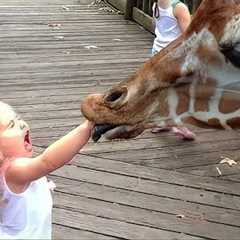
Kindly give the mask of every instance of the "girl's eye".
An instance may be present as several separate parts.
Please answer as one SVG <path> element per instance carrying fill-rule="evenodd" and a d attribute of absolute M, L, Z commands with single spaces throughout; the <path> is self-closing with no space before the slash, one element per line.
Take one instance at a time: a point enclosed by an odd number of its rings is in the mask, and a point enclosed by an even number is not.
<path fill-rule="evenodd" d="M 12 119 L 9 123 L 8 127 L 11 128 L 13 128 L 15 125 L 14 119 L 13 121 Z"/>

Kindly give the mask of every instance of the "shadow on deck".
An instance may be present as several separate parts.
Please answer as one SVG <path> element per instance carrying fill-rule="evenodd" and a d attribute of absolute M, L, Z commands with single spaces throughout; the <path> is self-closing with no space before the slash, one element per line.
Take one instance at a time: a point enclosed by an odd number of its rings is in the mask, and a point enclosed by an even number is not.
<path fill-rule="evenodd" d="M 54 196 L 54 213 L 53 218 L 55 239 L 173 239 L 240 239 L 240 168 L 238 164 L 231 167 L 226 164 L 220 164 L 221 157 L 236 158 L 240 153 L 239 142 L 240 144 L 239 132 L 194 129 L 198 136 L 196 142 L 181 142 L 171 134 L 154 135 L 148 132 L 133 140 L 108 142 L 103 139 L 98 143 L 90 142 L 76 158 L 73 163 L 53 173 L 50 178 L 54 180 L 57 186 Z M 37 152 L 41 152 L 46 146 L 83 121 L 79 108 L 81 99 L 90 93 L 103 91 L 113 84 L 123 79 L 130 74 L 149 57 L 153 36 L 134 23 L 124 20 L 121 15 L 99 10 L 98 6 L 89 5 L 92 0 L 69 0 L 67 5 L 65 0 L 38 0 L 32 1 L 2 0 L 0 4 L 0 87 L 1 99 L 13 105 L 29 123 L 32 128 L 33 140 Z"/>

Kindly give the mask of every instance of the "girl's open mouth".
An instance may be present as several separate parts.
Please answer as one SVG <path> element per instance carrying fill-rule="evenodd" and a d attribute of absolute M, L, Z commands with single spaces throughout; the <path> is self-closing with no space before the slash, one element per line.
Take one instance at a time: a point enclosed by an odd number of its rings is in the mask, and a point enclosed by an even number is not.
<path fill-rule="evenodd" d="M 27 131 L 25 136 L 24 139 L 24 145 L 26 150 L 30 152 L 31 150 L 32 152 L 32 145 L 30 136 L 30 132 L 28 131 Z"/>

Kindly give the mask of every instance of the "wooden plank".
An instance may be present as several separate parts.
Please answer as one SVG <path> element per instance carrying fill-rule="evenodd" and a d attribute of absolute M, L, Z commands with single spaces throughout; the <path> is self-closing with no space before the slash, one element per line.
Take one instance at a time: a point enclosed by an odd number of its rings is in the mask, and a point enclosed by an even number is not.
<path fill-rule="evenodd" d="M 43 35 L 36 34 L 36 36 L 32 35 L 32 36 L 21 35 L 22 41 L 23 42 L 42 42 L 46 41 L 50 43 L 53 42 L 67 42 L 65 41 L 71 42 L 75 42 L 80 40 L 85 41 L 89 39 L 88 33 L 86 31 L 85 35 L 67 34 L 63 34 L 59 33 L 50 33 Z M 152 41 L 152 36 L 142 36 L 142 34 L 134 34 L 128 33 L 128 35 L 123 36 L 121 32 L 120 33 L 112 35 L 110 34 L 106 35 L 102 35 L 100 36 L 96 34 L 96 35 L 92 33 L 93 37 L 96 42 L 104 40 L 108 40 L 114 42 L 121 42 L 125 41 L 126 42 L 131 41 L 135 38 L 139 41 L 144 41 L 148 40 Z M 19 35 L 17 36 L 6 36 L 5 38 L 3 35 L 0 39 L 0 43 L 4 43 L 7 41 L 11 42 L 14 41 L 15 43 L 20 42 Z"/>
<path fill-rule="evenodd" d="M 2 85 L 6 84 L 14 86 L 15 85 L 20 86 L 23 80 L 25 84 L 36 84 L 36 85 L 49 83 L 49 84 L 53 83 L 57 84 L 62 82 L 69 83 L 73 83 L 77 76 L 81 81 L 84 87 L 86 83 L 85 79 L 91 77 L 95 80 L 99 80 L 99 83 L 104 82 L 104 78 L 105 74 L 113 76 L 117 74 L 120 76 L 126 76 L 126 74 L 133 74 L 137 67 L 131 67 L 126 66 L 124 69 L 120 68 L 121 69 L 106 69 L 108 68 L 100 69 L 93 69 L 89 70 L 87 69 L 81 70 L 75 69 L 77 70 L 67 72 L 60 69 L 57 71 L 53 71 L 49 70 L 48 72 L 30 72 L 32 73 L 24 72 L 18 72 L 17 74 L 13 72 L 6 73 L 1 75 L 0 79 L 5 79 Z M 14 78 L 18 77 L 18 80 L 14 79 Z M 88 85 L 93 83 L 89 82 Z"/>
<path fill-rule="evenodd" d="M 120 54 L 118 59 L 127 58 L 132 58 L 132 54 L 134 54 L 139 58 L 145 59 L 150 57 L 150 54 L 147 48 L 143 48 L 141 53 L 133 50 L 124 50 L 116 52 L 117 51 L 112 51 L 110 56 L 107 52 L 96 51 L 98 52 L 92 52 L 90 56 L 88 52 L 79 49 L 78 51 L 70 52 L 72 51 L 66 52 L 68 51 L 59 52 L 57 51 L 52 53 L 52 58 L 54 59 L 48 59 L 48 57 L 45 52 L 34 52 L 24 53 L 24 52 L 19 55 L 15 53 L 5 53 L 5 57 L 0 57 L 0 61 L 4 60 L 9 62 L 9 64 L 20 61 L 22 62 L 26 61 L 30 61 L 31 59 L 35 60 L 39 59 L 39 61 L 43 60 L 44 61 L 53 61 L 57 59 L 64 59 L 68 61 L 72 59 L 79 59 L 80 58 L 84 60 L 87 59 L 104 59 L 108 57 L 110 59 L 115 58 L 117 57 L 117 53 Z M 0 84 L 4 84 L 4 82 L 2 83 Z M 110 76 L 105 76 L 108 77 Z"/>
<path fill-rule="evenodd" d="M 64 5 L 66 4 L 66 1 L 64 0 L 50 0 L 52 1 L 46 0 L 37 0 L 33 1 L 29 0 L 21 0 L 21 2 L 17 0 L 13 0 L 5 1 L 7 0 L 2 0 L 0 3 L 1 6 L 17 6 L 21 5 L 22 6 L 35 6 L 33 5 L 39 6 L 43 5 L 45 6 L 54 5 L 52 6 L 60 5 Z M 70 5 L 87 4 L 87 5 L 93 1 L 90 0 L 68 0 L 67 3 Z"/>
<path fill-rule="evenodd" d="M 182 233 L 197 237 L 217 239 L 223 238 L 224 239 L 228 238 L 233 239 L 240 234 L 240 229 L 236 227 L 225 225 L 220 224 L 208 222 L 199 216 L 185 213 L 185 215 L 181 218 L 177 217 L 177 215 L 173 215 L 160 212 L 150 212 L 147 210 L 141 208 L 137 208 L 119 204 L 113 204 L 110 202 L 101 201 L 84 197 L 76 196 L 65 194 L 56 193 L 55 197 L 57 204 L 54 206 L 61 209 L 67 209 L 71 208 L 74 212 L 75 211 L 87 214 L 93 216 L 111 219 L 125 223 L 129 223 L 134 224 L 140 226 L 144 226 L 159 229 L 167 229 L 170 231 Z"/>
<path fill-rule="evenodd" d="M 240 172 L 239 160 L 236 159 L 239 158 L 240 155 L 238 151 L 238 155 L 235 157 L 230 158 L 234 160 L 236 160 L 236 165 L 233 165 L 231 166 L 226 163 L 224 164 L 220 164 L 221 160 L 223 160 L 223 158 L 220 158 L 218 162 L 214 164 L 209 164 L 205 166 L 195 166 L 191 167 L 183 168 L 179 171 L 183 172 L 188 173 L 200 176 L 217 177 L 221 178 L 226 176 L 231 175 L 239 174 Z M 224 155 L 229 158 L 230 157 L 232 157 L 228 155 Z"/>
<path fill-rule="evenodd" d="M 129 164 L 105 159 L 101 163 L 101 159 L 97 159 L 96 157 L 84 156 L 79 155 L 76 160 L 76 165 L 79 167 L 85 167 L 88 169 L 93 169 L 99 171 L 101 171 L 118 174 L 129 176 L 137 178 L 141 178 L 149 180 L 158 181 L 161 183 L 165 183 L 174 184 L 181 186 L 186 186 L 191 187 L 195 189 L 205 189 L 210 191 L 219 192 L 224 192 L 227 194 L 240 196 L 240 190 L 238 190 L 239 184 L 232 184 L 231 182 L 218 180 L 218 179 L 207 178 L 181 173 L 160 169 L 150 168 L 142 166 Z M 230 190 L 230 185 L 232 190 Z M 74 167 L 71 168 L 75 169 Z"/>
<path fill-rule="evenodd" d="M 89 36 L 85 35 L 77 35 L 79 36 L 73 34 L 69 35 L 65 35 L 53 33 L 49 33 L 48 35 L 42 36 L 38 35 L 34 36 L 21 36 L 21 40 L 23 41 L 20 41 L 19 36 L 13 37 L 9 36 L 0 38 L 0 42 L 4 44 L 6 41 L 18 43 L 16 42 L 45 42 L 45 41 L 50 43 L 53 42 L 67 42 L 65 41 L 71 42 L 75 42 L 80 40 L 85 41 L 89 39 Z M 94 41 L 97 42 L 105 40 L 108 40 L 114 42 L 127 42 L 132 41 L 135 37 L 135 40 L 140 41 L 152 41 L 152 36 L 142 36 L 142 34 L 136 34 L 132 35 L 130 34 L 123 36 L 121 34 L 116 34 L 112 35 L 110 34 L 106 36 L 107 35 L 101 35 L 101 36 L 93 34 Z"/>
<path fill-rule="evenodd" d="M 236 174 L 225 176 L 222 177 L 223 179 L 235 182 L 240 182 L 240 174 L 238 173 Z"/>
<path fill-rule="evenodd" d="M 50 177 L 57 185 L 55 193 L 61 196 L 61 193 L 70 194 L 75 196 L 84 197 L 89 199 L 93 199 L 111 203 L 116 206 L 120 205 L 129 206 L 142 209 L 148 210 L 151 212 L 156 212 L 167 213 L 176 217 L 180 215 L 183 215 L 190 218 L 194 216 L 196 220 L 200 218 L 206 221 L 211 222 L 224 224 L 228 224 L 232 226 L 239 226 L 239 222 L 240 212 L 236 210 L 225 209 L 212 206 L 203 205 L 196 203 L 169 198 L 136 192 L 128 190 L 123 189 L 119 189 L 103 185 L 96 184 L 84 182 L 68 179 L 62 177 L 58 177 L 50 176 Z"/>
<path fill-rule="evenodd" d="M 205 140 L 200 144 L 195 141 L 191 142 L 178 141 L 175 136 L 171 138 L 164 137 L 164 134 L 157 139 L 153 139 L 148 141 L 142 140 L 142 144 L 139 145 L 140 141 L 137 142 L 133 139 L 129 140 L 115 141 L 110 142 L 106 145 L 103 141 L 103 144 L 101 141 L 97 144 L 88 145 L 85 149 L 85 154 L 94 154 L 99 153 L 102 157 L 104 153 L 108 153 L 116 151 L 124 151 L 128 150 L 129 144 L 132 144 L 132 148 L 128 151 L 143 150 L 140 154 L 144 154 L 143 153 L 144 149 L 152 150 L 154 154 L 157 154 L 157 151 L 161 152 L 167 149 L 173 151 L 176 155 L 181 154 L 181 155 L 189 153 L 192 155 L 192 152 L 199 154 L 214 150 L 216 150 L 217 145 L 218 146 L 225 150 L 232 149 L 236 149 L 237 144 L 239 144 L 238 139 L 234 138 L 228 140 L 228 146 L 225 145 L 227 141 L 223 140 L 219 140 L 218 142 L 209 140 L 210 141 Z M 152 146 L 153 142 L 155 142 L 156 146 Z M 148 152 L 144 155 L 147 157 Z M 153 155 L 150 153 L 149 158 Z M 170 155 L 166 155 L 166 157 L 168 156 Z M 100 149 L 101 146 L 101 152 Z"/>
<path fill-rule="evenodd" d="M 50 30 L 56 32 L 64 30 L 83 29 L 87 29 L 85 30 L 92 29 L 105 29 L 107 33 L 110 29 L 117 29 L 115 28 L 124 29 L 138 29 L 143 32 L 143 29 L 138 26 L 135 25 L 131 22 L 127 22 L 113 21 L 110 27 L 103 21 L 99 21 L 94 24 L 94 25 L 90 24 L 91 22 L 84 21 L 84 22 L 75 21 L 74 24 L 69 22 L 66 22 L 58 27 L 53 27 L 49 26 L 49 23 L 41 23 L 43 22 L 27 24 L 27 22 L 23 23 L 12 23 L 4 24 L 0 25 L 0 29 L 5 31 L 10 30 L 19 30 L 19 31 L 36 29 L 37 30 Z M 108 26 L 107 30 L 106 28 Z"/>
<path fill-rule="evenodd" d="M 163 175 L 156 180 L 148 180 L 145 173 L 136 172 L 139 167 L 134 166 L 135 172 L 134 178 L 128 173 L 122 174 L 109 172 L 104 172 L 96 170 L 82 168 L 68 165 L 63 168 L 56 171 L 54 175 L 92 183 L 101 184 L 112 187 L 123 189 L 127 189 L 132 191 L 155 195 L 156 196 L 167 196 L 165 197 L 208 205 L 238 210 L 240 209 L 239 187 L 239 183 L 234 183 L 220 180 L 205 178 L 201 178 L 197 176 L 191 176 L 191 180 L 182 176 L 178 177 L 180 173 L 168 172 L 168 175 Z M 197 178 L 202 182 L 198 183 L 192 181 Z M 161 182 L 161 177 L 165 179 Z M 222 182 L 215 183 L 218 181 L 223 181 Z M 222 192 L 226 193 L 223 196 Z M 234 205 L 231 204 L 234 200 Z M 169 180 L 167 181 L 167 176 Z"/>
<path fill-rule="evenodd" d="M 147 48 L 149 49 L 144 42 L 137 42 L 137 44 L 133 46 L 131 46 L 124 44 L 118 44 L 114 46 L 114 43 L 110 44 L 100 43 L 98 41 L 97 47 L 102 49 L 97 49 L 95 48 L 94 50 L 90 49 L 91 50 L 86 49 L 86 42 L 84 46 L 84 44 L 80 44 L 76 43 L 71 45 L 72 44 L 59 44 L 59 41 L 58 44 L 53 44 L 48 46 L 43 44 L 44 45 L 27 45 L 27 43 L 21 44 L 20 45 L 22 46 L 15 46 L 13 45 L 7 48 L 6 50 L 6 46 L 1 48 L 0 49 L 1 53 L 9 52 L 13 52 L 17 51 L 21 53 L 21 52 L 34 51 L 46 51 L 44 52 L 55 51 L 58 49 L 59 53 L 60 52 L 67 50 L 68 51 L 74 51 L 79 49 L 80 48 L 89 53 L 93 52 L 104 51 L 108 51 L 110 55 L 110 52 L 113 46 L 115 47 L 115 50 L 123 50 L 132 49 L 136 50 L 140 48 Z"/>
<path fill-rule="evenodd" d="M 90 4 L 79 4 L 75 5 L 71 4 L 65 4 L 60 6 L 55 4 L 51 5 L 23 5 L 22 3 L 19 5 L 12 6 L 10 5 L 0 5 L 0 12 L 5 12 L 9 13 L 12 12 L 16 13 L 23 12 L 59 12 L 59 13 L 63 12 L 80 11 L 84 11 L 84 12 L 88 11 L 92 14 L 96 14 L 96 12 L 99 8 L 99 6 L 98 5 Z"/>
<path fill-rule="evenodd" d="M 116 240 L 120 238 L 117 238 L 100 234 L 99 234 L 92 232 L 79 229 L 80 228 L 75 229 L 71 227 L 67 227 L 62 225 L 63 223 L 61 225 L 55 224 L 53 224 L 53 233 L 54 239 L 63 240 L 69 239 L 76 240 Z"/>
<path fill-rule="evenodd" d="M 147 158 L 147 156 L 143 158 L 134 156 L 134 153 L 130 154 L 122 153 L 118 153 L 116 158 L 116 152 L 114 155 L 113 153 L 101 154 L 101 156 L 97 155 L 101 158 L 105 158 L 122 161 L 128 163 L 142 165 L 147 167 L 160 168 L 170 170 L 174 170 L 187 173 L 189 171 L 186 169 L 193 167 L 197 167 L 201 168 L 202 166 L 206 166 L 219 163 L 222 156 L 226 156 L 235 159 L 240 155 L 240 150 L 236 148 L 232 150 L 226 149 L 220 149 L 209 151 L 204 153 L 204 157 L 201 153 L 195 155 L 195 152 L 190 150 L 188 154 L 187 156 L 184 154 L 176 154 L 173 152 L 167 155 L 161 152 L 157 153 L 151 157 Z M 190 156 L 190 151 L 193 153 Z M 142 149 L 140 152 L 143 153 Z M 227 146 L 227 141 L 226 144 Z"/>
<path fill-rule="evenodd" d="M 55 208 L 53 218 L 54 223 L 59 224 L 64 222 L 66 226 L 70 226 L 75 228 L 79 228 L 90 231 L 96 232 L 107 235 L 121 238 L 122 239 L 142 239 L 143 236 L 147 236 L 148 239 L 158 239 L 159 235 L 164 239 L 175 240 L 173 239 L 186 240 L 196 240 L 201 238 L 193 237 L 184 234 L 167 231 L 162 230 L 153 228 L 148 228 L 150 227 L 136 225 L 128 223 L 105 218 L 98 217 L 68 210 L 63 209 Z"/>
<path fill-rule="evenodd" d="M 68 67 L 68 69 L 74 69 L 76 68 L 80 70 L 83 69 L 94 69 L 101 68 L 104 64 L 106 69 L 111 62 L 112 66 L 117 68 L 122 66 L 122 68 L 125 63 L 127 64 L 131 67 L 135 67 L 139 65 L 143 61 L 140 59 L 138 60 L 134 59 L 124 60 L 118 59 L 116 60 L 112 59 L 110 60 L 103 60 L 87 61 L 83 61 L 80 65 L 79 61 L 69 62 L 64 62 L 44 63 L 30 63 L 22 64 L 20 63 L 16 65 L 8 65 L 7 70 L 5 65 L 4 63 L 1 67 L 0 65 L 0 71 L 3 72 L 3 73 L 13 69 L 16 71 L 22 71 L 22 69 L 27 72 L 31 72 L 35 71 L 35 68 L 39 68 L 41 71 L 41 68 L 46 69 L 50 69 L 51 71 L 57 69 L 61 68 L 64 66 Z"/>

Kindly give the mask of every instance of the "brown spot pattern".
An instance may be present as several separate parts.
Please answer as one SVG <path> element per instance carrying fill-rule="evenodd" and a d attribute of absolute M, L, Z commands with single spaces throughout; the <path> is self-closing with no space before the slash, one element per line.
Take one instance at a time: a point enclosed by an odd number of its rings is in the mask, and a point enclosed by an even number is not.
<path fill-rule="evenodd" d="M 237 117 L 233 118 L 227 121 L 227 124 L 234 129 L 239 129 L 240 127 L 240 117 Z"/>
<path fill-rule="evenodd" d="M 177 111 L 176 111 L 179 116 L 181 114 L 188 111 L 189 109 L 189 104 L 190 98 L 189 93 L 190 87 L 191 86 L 187 85 L 185 86 L 184 86 L 176 88 L 176 90 L 178 97 L 179 101 L 178 102 Z"/>
<path fill-rule="evenodd" d="M 220 101 L 219 106 L 219 110 L 221 113 L 225 113 L 225 114 L 234 112 L 239 109 L 240 109 L 240 94 L 238 93 L 228 92 L 224 92 Z"/>
<path fill-rule="evenodd" d="M 197 84 L 195 91 L 195 103 L 194 107 L 195 111 L 209 111 L 209 101 L 211 97 L 215 94 L 215 89 L 216 85 L 215 80 L 211 79 L 207 79 L 205 84 L 202 81 Z"/>
<path fill-rule="evenodd" d="M 219 120 L 220 119 L 214 118 L 210 119 L 208 121 L 209 126 L 214 127 L 223 128 Z"/>

